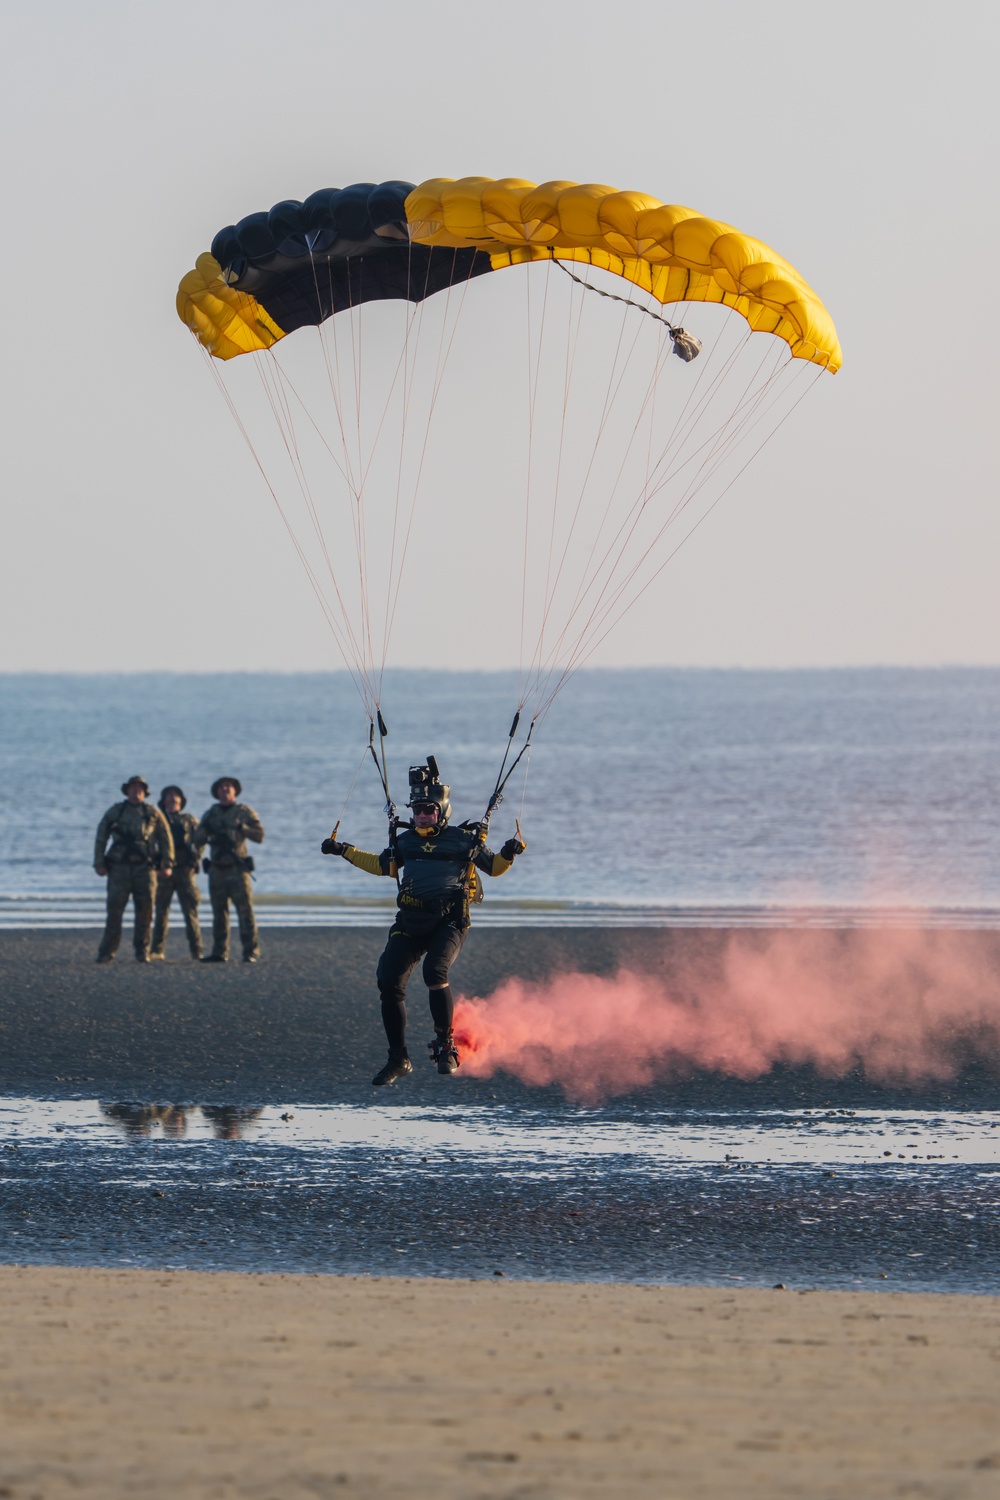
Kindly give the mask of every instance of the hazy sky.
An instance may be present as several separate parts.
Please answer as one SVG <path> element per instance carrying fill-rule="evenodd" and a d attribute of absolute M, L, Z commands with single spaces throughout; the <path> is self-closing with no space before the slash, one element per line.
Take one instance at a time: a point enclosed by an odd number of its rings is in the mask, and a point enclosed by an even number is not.
<path fill-rule="evenodd" d="M 340 664 L 280 522 L 173 302 L 178 280 L 222 225 L 281 199 L 352 182 L 475 174 L 604 182 L 693 206 L 765 239 L 801 270 L 833 312 L 844 349 L 844 370 L 825 378 L 599 654 L 599 662 L 743 665 L 999 662 L 996 311 L 987 281 L 999 236 L 995 62 L 1000 30 L 997 7 L 966 3 L 643 3 L 424 3 L 127 3 L 6 0 L 0 9 L 0 107 L 4 111 L 3 526 L 0 669 L 311 669 Z M 509 636 L 487 623 L 510 606 L 512 583 L 488 568 L 471 593 L 480 630 L 459 632 L 449 658 L 462 667 L 514 665 Z M 419 632 L 403 628 L 393 660 L 417 665 L 436 636 L 456 637 L 455 593 L 431 562 Z M 495 453 L 467 456 L 469 492 L 497 484 Z M 488 553 L 496 508 L 483 506 L 466 545 Z"/>

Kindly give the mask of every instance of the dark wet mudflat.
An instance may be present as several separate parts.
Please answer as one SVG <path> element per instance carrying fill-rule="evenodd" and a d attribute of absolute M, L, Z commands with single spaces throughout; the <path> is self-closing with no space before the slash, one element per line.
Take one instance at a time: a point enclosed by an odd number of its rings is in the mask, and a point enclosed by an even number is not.
<path fill-rule="evenodd" d="M 1000 1130 L 990 1114 L 917 1111 L 791 1113 L 530 1109 L 500 1105 L 463 1107 L 457 1100 L 446 1107 L 144 1107 L 119 1103 L 4 1101 L 0 1105 L 0 1220 L 6 1257 L 15 1261 L 296 1271 L 613 1280 L 1000 1292 Z"/>
<path fill-rule="evenodd" d="M 4 982 L 0 1011 L 0 1230 L 4 1261 L 73 1264 L 547 1278 L 1000 1292 L 1000 1116 L 993 1112 L 999 1087 L 990 1059 L 974 1059 L 955 1081 L 915 1091 L 873 1087 L 856 1073 L 833 1083 L 804 1070 L 779 1069 L 752 1083 L 706 1075 L 660 1084 L 592 1110 L 506 1077 L 441 1079 L 424 1063 L 388 1094 L 373 1094 L 368 1080 L 383 1051 L 369 978 L 380 933 L 270 932 L 261 965 L 200 969 L 182 959 L 146 969 L 125 954 L 111 971 L 93 966 L 89 933 L 0 935 Z M 620 961 L 669 965 L 672 944 L 711 940 L 712 934 L 533 933 L 475 933 L 461 964 L 464 986 L 486 991 L 489 971 L 541 974 L 568 963 L 607 973 Z M 426 1027 L 418 1005 L 413 1052 L 419 1059 Z"/>

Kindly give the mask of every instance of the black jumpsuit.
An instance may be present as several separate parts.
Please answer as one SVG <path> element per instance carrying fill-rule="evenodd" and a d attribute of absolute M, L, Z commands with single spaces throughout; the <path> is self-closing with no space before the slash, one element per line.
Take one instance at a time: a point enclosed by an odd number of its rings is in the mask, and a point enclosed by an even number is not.
<path fill-rule="evenodd" d="M 395 851 L 388 847 L 378 856 L 348 846 L 343 858 L 369 873 L 391 877 L 399 870 L 401 882 L 397 900 L 398 912 L 376 971 L 383 1021 L 390 1049 L 404 1048 L 406 984 L 415 966 L 423 958 L 423 978 L 430 991 L 431 1012 L 436 1032 L 450 1033 L 453 1004 L 448 981 L 449 969 L 461 951 L 469 925 L 466 873 L 471 862 L 480 873 L 496 877 L 510 869 L 511 861 L 479 844 L 477 830 L 458 826 L 419 832 L 409 827 L 398 833 Z"/>

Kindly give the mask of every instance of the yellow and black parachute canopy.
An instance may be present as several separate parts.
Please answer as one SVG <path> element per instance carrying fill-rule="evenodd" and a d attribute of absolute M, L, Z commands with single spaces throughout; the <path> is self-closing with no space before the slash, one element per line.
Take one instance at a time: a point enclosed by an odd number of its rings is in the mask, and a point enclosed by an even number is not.
<path fill-rule="evenodd" d="M 303 201 L 287 200 L 221 230 L 178 287 L 177 312 L 211 354 L 222 360 L 264 349 L 298 328 L 318 325 L 334 314 L 375 300 L 398 299 L 414 302 L 488 272 L 533 260 L 581 261 L 622 277 L 664 304 L 714 301 L 740 313 L 755 331 L 771 333 L 787 342 L 793 356 L 836 371 L 842 359 L 833 320 L 816 294 L 795 269 L 768 246 L 725 223 L 641 193 L 598 185 L 473 177 L 459 180 L 431 179 L 417 186 L 397 181 L 320 190 Z"/>

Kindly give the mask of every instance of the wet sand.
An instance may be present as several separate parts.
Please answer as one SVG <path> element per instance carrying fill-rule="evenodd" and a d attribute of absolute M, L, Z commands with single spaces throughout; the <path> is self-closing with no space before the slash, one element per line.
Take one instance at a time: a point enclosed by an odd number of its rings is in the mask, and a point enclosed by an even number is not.
<path fill-rule="evenodd" d="M 916 1495 L 968 1500 L 996 1496 L 1000 1472 L 1000 1298 L 453 1281 L 29 1268 L 0 1268 L 2 1454 L 0 1494 L 15 1500 L 64 1497 L 249 1497 L 272 1500 L 324 1497 L 619 1497 L 817 1497 L 834 1500 Z"/>
<path fill-rule="evenodd" d="M 370 1077 L 386 1055 L 373 972 L 386 935 L 381 929 L 276 929 L 265 930 L 260 964 L 197 965 L 188 959 L 182 933 L 170 932 L 167 963 L 138 965 L 126 943 L 112 967 L 94 964 L 98 934 L 91 931 L 0 931 L 0 1094 L 223 1103 L 371 1101 Z M 473 930 L 453 974 L 456 993 L 488 995 L 510 976 L 537 981 L 567 970 L 610 976 L 621 966 L 670 979 L 695 966 L 709 973 L 731 937 L 726 929 L 536 928 Z M 644 1101 L 703 1107 L 786 1107 L 865 1102 L 891 1104 L 919 1099 L 994 1108 L 997 1095 L 995 1059 L 972 1059 L 957 1084 L 929 1085 L 918 1090 L 878 1087 L 854 1072 L 840 1079 L 824 1079 L 803 1068 L 779 1067 L 750 1082 L 708 1073 L 642 1089 Z M 538 1102 L 559 1092 L 525 1088 L 506 1075 L 486 1080 L 463 1078 L 464 1101 Z M 1000 971 L 1000 931 L 967 931 L 956 939 L 992 973 Z M 425 990 L 415 981 L 410 1006 L 412 1040 L 419 1056 L 429 1032 Z M 422 1068 L 392 1093 L 414 1102 L 434 1097 L 435 1079 Z M 806 962 L 811 953 L 829 953 L 830 933 L 803 930 L 793 934 Z M 835 936 L 846 952 L 869 935 L 846 929 Z M 753 943 L 755 933 L 743 931 L 741 941 Z"/>

